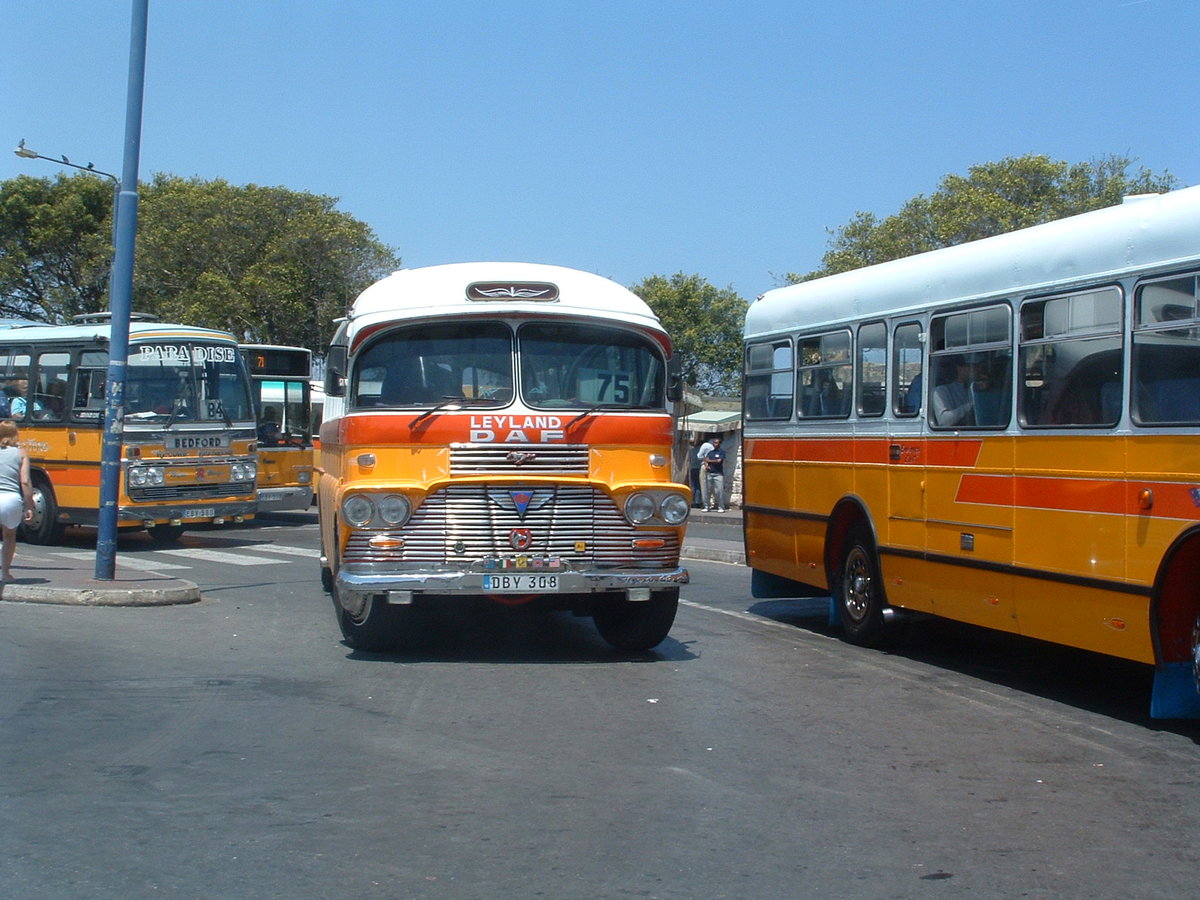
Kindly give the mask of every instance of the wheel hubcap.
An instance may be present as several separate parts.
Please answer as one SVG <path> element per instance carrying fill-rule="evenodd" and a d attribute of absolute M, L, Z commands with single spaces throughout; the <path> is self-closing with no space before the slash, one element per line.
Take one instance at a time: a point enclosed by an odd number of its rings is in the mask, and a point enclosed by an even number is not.
<path fill-rule="evenodd" d="M 844 582 L 844 605 L 847 612 L 854 621 L 862 621 L 866 616 L 869 608 L 872 584 L 866 559 L 862 549 L 856 547 L 851 553 L 847 560 Z"/>

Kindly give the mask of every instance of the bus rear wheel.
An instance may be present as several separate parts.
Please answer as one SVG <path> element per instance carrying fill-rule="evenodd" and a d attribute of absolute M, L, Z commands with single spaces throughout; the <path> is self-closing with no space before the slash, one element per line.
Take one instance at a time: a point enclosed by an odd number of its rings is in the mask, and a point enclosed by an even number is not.
<path fill-rule="evenodd" d="M 44 476 L 37 474 L 31 478 L 33 505 L 33 513 L 31 518 L 20 526 L 21 538 L 30 543 L 40 545 L 56 544 L 64 530 L 63 524 L 57 521 L 57 505 L 53 489 Z"/>
<path fill-rule="evenodd" d="M 627 651 L 649 650 L 662 642 L 667 636 L 673 624 L 678 608 L 679 588 L 651 592 L 649 601 L 631 601 L 624 598 L 599 601 L 601 605 L 594 612 L 593 621 L 601 636 L 615 649 Z"/>
<path fill-rule="evenodd" d="M 851 529 L 846 536 L 837 577 L 834 583 L 835 598 L 839 617 L 846 639 L 852 643 L 868 646 L 877 646 L 883 642 L 886 630 L 884 615 L 885 602 L 875 546 L 868 530 L 861 524 Z"/>

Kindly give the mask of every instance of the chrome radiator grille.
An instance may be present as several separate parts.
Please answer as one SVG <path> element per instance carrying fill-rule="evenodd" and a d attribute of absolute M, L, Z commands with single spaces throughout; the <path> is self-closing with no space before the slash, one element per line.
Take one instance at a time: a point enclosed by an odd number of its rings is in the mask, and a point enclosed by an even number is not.
<path fill-rule="evenodd" d="M 197 500 L 227 497 L 251 497 L 253 490 L 253 482 L 230 482 L 215 484 L 192 484 L 146 487 L 127 487 L 127 493 L 132 502 L 161 502 L 177 500 Z"/>
<path fill-rule="evenodd" d="M 455 443 L 450 446 L 450 474 L 459 475 L 488 473 L 575 474 L 586 475 L 589 470 L 589 451 L 587 445 L 558 444 L 530 444 L 508 445 Z"/>
<path fill-rule="evenodd" d="M 397 562 L 461 567 L 482 559 L 520 555 L 558 558 L 578 568 L 662 568 L 677 565 L 680 545 L 676 531 L 668 528 L 633 528 L 608 496 L 586 485 L 540 485 L 526 490 L 532 495 L 522 519 L 512 495 L 522 490 L 512 486 L 450 485 L 428 497 L 404 528 L 388 532 L 352 532 L 345 553 L 345 562 Z M 532 543 L 518 552 L 510 541 L 515 529 L 528 529 Z M 374 548 L 367 542 L 377 536 L 403 540 L 403 548 Z M 634 540 L 662 542 L 662 546 L 634 547 Z"/>

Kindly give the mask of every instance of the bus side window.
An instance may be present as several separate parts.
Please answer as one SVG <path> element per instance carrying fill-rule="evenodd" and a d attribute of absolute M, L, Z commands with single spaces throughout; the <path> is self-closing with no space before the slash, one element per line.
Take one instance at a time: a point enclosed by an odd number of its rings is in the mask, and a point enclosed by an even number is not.
<path fill-rule="evenodd" d="M 893 413 L 901 417 L 912 417 L 917 415 L 921 409 L 923 384 L 922 365 L 922 339 L 921 326 L 917 323 L 905 323 L 896 327 L 893 334 L 892 369 L 891 375 L 892 381 Z"/>

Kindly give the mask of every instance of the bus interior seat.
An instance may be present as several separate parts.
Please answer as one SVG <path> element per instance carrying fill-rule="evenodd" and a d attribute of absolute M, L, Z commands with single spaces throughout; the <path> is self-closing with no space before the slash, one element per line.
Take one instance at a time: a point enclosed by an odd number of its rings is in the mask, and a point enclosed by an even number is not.
<path fill-rule="evenodd" d="M 1200 379 L 1190 378 L 1170 378 L 1143 383 L 1139 415 L 1141 421 L 1154 422 L 1193 422 L 1200 421 Z"/>
<path fill-rule="evenodd" d="M 999 426 L 1007 424 L 1009 416 L 1009 393 L 1005 390 L 982 390 L 971 384 L 970 389 L 974 410 L 975 424 L 983 426 Z"/>

